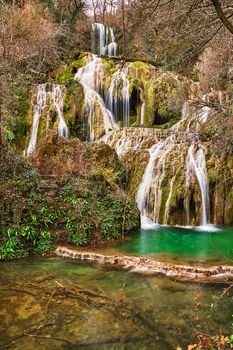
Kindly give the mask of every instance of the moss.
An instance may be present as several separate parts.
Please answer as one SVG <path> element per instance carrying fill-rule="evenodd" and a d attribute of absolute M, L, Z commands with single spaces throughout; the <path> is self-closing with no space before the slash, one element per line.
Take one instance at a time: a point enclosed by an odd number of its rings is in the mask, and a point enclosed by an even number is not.
<path fill-rule="evenodd" d="M 214 165 L 212 161 L 212 159 L 207 159 L 207 156 L 206 159 L 206 165 L 207 173 L 208 183 L 210 184 L 215 182 L 216 178 L 217 172 Z"/>
<path fill-rule="evenodd" d="M 119 70 L 115 67 L 113 68 L 111 68 L 110 73 L 112 75 L 118 71 Z"/>
<path fill-rule="evenodd" d="M 72 61 L 68 64 L 62 67 L 56 72 L 54 74 L 54 79 L 52 76 L 51 82 L 63 85 L 66 85 L 73 81 L 74 79 L 75 74 L 79 68 L 81 68 L 85 63 L 85 62 L 84 58 L 80 58 L 80 59 Z"/>
<path fill-rule="evenodd" d="M 149 69 L 148 64 L 145 63 L 140 61 L 137 61 L 133 62 L 134 69 L 135 68 L 144 70 L 148 70 Z"/>
<path fill-rule="evenodd" d="M 172 127 L 174 125 L 179 122 L 180 118 L 179 116 L 174 116 L 169 122 L 161 125 L 154 125 L 154 128 L 161 129 L 168 129 Z"/>
<path fill-rule="evenodd" d="M 11 93 L 15 98 L 8 107 L 8 112 L 5 111 L 4 125 L 9 134 L 7 136 L 11 135 L 10 139 L 8 138 L 10 148 L 15 152 L 22 154 L 25 147 L 25 143 L 27 135 L 27 130 L 29 127 L 27 118 L 28 112 L 30 108 L 30 94 L 31 86 L 33 82 L 33 75 L 29 73 L 27 74 L 22 74 L 18 71 L 17 75 L 9 73 L 6 77 L 8 79 L 8 83 L 12 90 Z"/>
<path fill-rule="evenodd" d="M 178 197 L 182 194 L 184 197 L 184 192 L 185 190 L 183 182 L 181 176 L 182 178 L 182 172 L 180 168 L 176 173 L 174 182 L 172 192 L 170 203 L 170 208 L 171 208 L 175 209 L 177 206 L 177 201 Z"/>
<path fill-rule="evenodd" d="M 127 174 L 128 178 L 129 188 L 129 192 L 134 199 L 136 195 L 138 190 L 138 189 L 143 177 L 149 159 L 149 155 L 148 151 L 145 151 L 141 153 L 132 154 L 133 155 L 128 154 L 128 157 L 133 157 L 132 162 L 133 166 L 129 169 Z"/>
<path fill-rule="evenodd" d="M 104 66 L 104 68 L 106 72 L 110 72 L 114 66 L 114 61 L 112 59 L 108 59 L 104 58 L 102 61 Z"/>
<path fill-rule="evenodd" d="M 149 127 L 153 125 L 154 115 L 154 103 L 155 99 L 154 86 L 153 81 L 149 81 L 146 86 L 144 90 L 144 94 L 146 103 L 145 113 L 144 120 L 144 125 L 147 127 Z"/>
<path fill-rule="evenodd" d="M 83 88 L 78 82 L 72 81 L 72 84 L 70 84 L 69 88 L 68 88 L 64 97 L 64 110 L 63 108 L 64 117 L 67 123 L 70 133 L 71 136 L 75 136 L 80 138 L 82 139 L 86 126 L 86 122 L 83 117 L 84 103 L 84 95 Z"/>
<path fill-rule="evenodd" d="M 134 88 L 135 89 L 136 89 L 140 91 L 143 91 L 144 88 L 142 82 L 137 78 L 132 78 L 134 79 L 130 79 L 130 85 L 129 92 L 131 96 L 132 93 Z"/>

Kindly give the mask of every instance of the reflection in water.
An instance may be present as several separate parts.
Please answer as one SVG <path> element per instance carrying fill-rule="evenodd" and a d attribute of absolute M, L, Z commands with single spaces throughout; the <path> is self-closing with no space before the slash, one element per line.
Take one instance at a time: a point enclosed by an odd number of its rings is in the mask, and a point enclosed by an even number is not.
<path fill-rule="evenodd" d="M 231 318 L 233 303 L 231 290 L 224 294 L 224 286 L 210 285 L 199 285 L 176 282 L 165 278 L 143 276 L 131 273 L 90 264 L 82 264 L 70 259 L 56 258 L 43 258 L 39 259 L 27 259 L 1 264 L 0 287 L 0 311 L 1 319 L 0 330 L 1 334 L 0 343 L 0 348 L 25 349 L 83 349 L 150 349 L 169 350 L 180 346 L 185 348 L 193 339 L 197 325 L 201 331 L 209 335 L 224 334 L 230 334 Z M 195 308 L 195 301 L 199 297 L 200 305 Z M 217 297 L 223 295 L 218 301 Z"/>

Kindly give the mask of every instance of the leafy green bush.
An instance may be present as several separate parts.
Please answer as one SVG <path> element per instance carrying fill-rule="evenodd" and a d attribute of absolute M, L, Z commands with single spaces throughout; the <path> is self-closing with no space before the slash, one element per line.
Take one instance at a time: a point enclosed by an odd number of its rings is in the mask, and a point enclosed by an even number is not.
<path fill-rule="evenodd" d="M 0 260 L 5 260 L 12 259 L 18 256 L 22 256 L 26 253 L 25 252 L 23 245 L 19 237 L 19 235 L 15 228 L 11 227 L 10 226 L 7 230 L 6 235 L 0 247 Z"/>
<path fill-rule="evenodd" d="M 0 237 L 0 259 L 10 259 L 33 253 L 43 254 L 51 249 L 52 244 L 64 242 L 81 246 L 96 242 L 95 238 L 100 241 L 116 239 L 126 234 L 131 230 L 137 228 L 139 224 L 139 217 L 135 204 L 120 191 L 116 184 L 117 179 L 110 171 L 104 175 L 98 174 L 93 174 L 88 177 L 76 176 L 70 176 L 53 179 L 41 179 L 37 177 L 22 180 L 20 179 L 1 182 L 0 201 L 0 209 L 4 219 L 4 225 Z"/>
<path fill-rule="evenodd" d="M 90 238 L 93 234 L 93 229 L 91 224 L 87 223 L 79 223 L 74 219 L 68 218 L 66 226 L 67 232 L 68 230 L 67 242 L 73 244 L 82 246 L 88 244 Z"/>

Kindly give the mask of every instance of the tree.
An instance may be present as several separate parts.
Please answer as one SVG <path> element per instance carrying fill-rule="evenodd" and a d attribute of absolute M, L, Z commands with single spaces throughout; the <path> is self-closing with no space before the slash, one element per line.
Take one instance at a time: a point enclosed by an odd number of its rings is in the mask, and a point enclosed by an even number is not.
<path fill-rule="evenodd" d="M 1 117 L 1 141 L 3 142 L 4 130 L 17 124 L 20 120 L 26 124 L 26 100 L 33 83 L 37 83 L 44 79 L 47 70 L 56 66 L 58 61 L 64 53 L 63 49 L 57 45 L 57 38 L 64 33 L 63 28 L 52 21 L 50 15 L 42 5 L 32 1 L 25 1 L 18 4 L 8 4 L 4 3 L 0 4 L 0 95 Z M 19 124 L 17 129 L 23 131 L 25 128 L 23 124 Z"/>
<path fill-rule="evenodd" d="M 224 13 L 220 4 L 218 0 L 211 0 L 218 16 L 226 28 L 233 34 L 233 25 L 229 20 L 228 18 Z M 230 17 L 233 15 L 229 16 Z"/>
<path fill-rule="evenodd" d="M 233 11 L 230 0 L 225 0 L 221 2 L 221 8 L 224 15 L 222 18 L 225 22 L 220 19 L 212 0 L 136 0 L 134 1 L 119 1 L 118 18 L 122 18 L 122 12 L 124 12 L 124 20 L 121 26 L 122 32 L 122 45 L 126 55 L 135 56 L 139 58 L 156 60 L 163 64 L 168 68 L 178 70 L 184 73 L 190 71 L 194 64 L 205 49 L 219 33 L 223 31 L 225 24 L 230 28 Z"/>

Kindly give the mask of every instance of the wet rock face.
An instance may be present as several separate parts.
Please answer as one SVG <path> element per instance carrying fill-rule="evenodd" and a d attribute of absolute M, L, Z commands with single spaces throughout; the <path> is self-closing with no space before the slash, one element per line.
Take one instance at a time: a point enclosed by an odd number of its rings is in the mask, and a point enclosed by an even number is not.
<path fill-rule="evenodd" d="M 123 170 L 116 154 L 114 150 L 105 144 L 90 144 L 82 142 L 78 139 L 70 139 L 66 140 L 59 138 L 56 132 L 50 132 L 42 139 L 37 148 L 37 150 L 34 154 L 32 159 L 34 164 L 39 170 L 42 175 L 55 175 L 60 176 L 65 174 L 80 175 L 87 175 L 98 172 L 100 169 L 105 170 L 109 169 L 113 172 L 118 171 L 123 171 Z"/>

